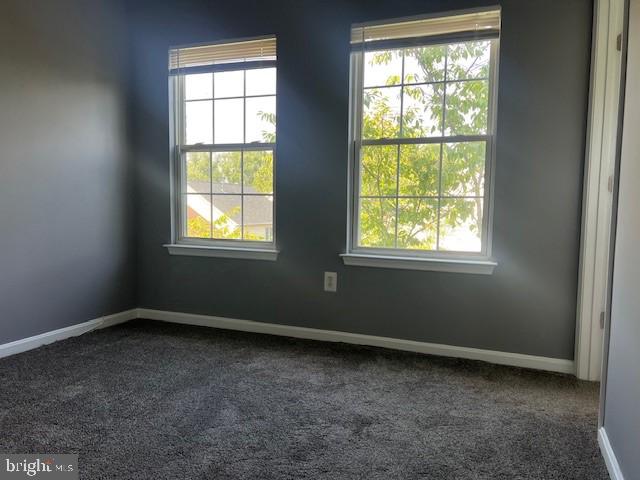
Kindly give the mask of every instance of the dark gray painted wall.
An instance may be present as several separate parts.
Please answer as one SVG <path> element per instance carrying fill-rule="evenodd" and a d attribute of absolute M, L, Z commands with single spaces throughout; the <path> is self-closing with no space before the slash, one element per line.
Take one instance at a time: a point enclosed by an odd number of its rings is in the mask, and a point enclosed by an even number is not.
<path fill-rule="evenodd" d="M 148 2 L 130 2 L 134 48 L 134 137 L 139 170 L 138 239 L 139 275 L 139 305 L 147 307 L 385 336 L 569 359 L 573 358 L 581 205 L 592 13 L 592 2 L 581 0 L 504 0 L 503 8 L 495 201 L 494 253 L 500 265 L 491 276 L 344 267 L 338 256 L 345 246 L 346 210 L 349 27 L 350 23 L 497 3 L 477 1 L 324 1 Z M 277 262 L 179 257 L 170 257 L 162 245 L 170 240 L 167 74 L 168 46 L 272 33 L 278 36 L 279 77 L 277 171 L 277 236 L 281 254 Z M 322 292 L 323 271 L 338 271 L 338 293 Z"/>
<path fill-rule="evenodd" d="M 631 0 L 629 15 L 629 41 L 622 151 L 620 166 L 618 208 L 612 290 L 610 336 L 605 392 L 604 427 L 625 479 L 640 479 L 640 458 L 638 454 L 640 443 L 640 348 L 640 298 L 637 293 L 640 280 L 640 253 L 637 248 L 640 243 L 640 217 L 638 213 L 640 194 L 637 183 L 640 176 L 640 139 L 637 134 L 640 123 L 640 94 L 636 86 L 640 83 L 640 0 Z"/>
<path fill-rule="evenodd" d="M 124 45 L 125 23 L 114 2 L 93 0 L 3 0 L 0 19 L 0 344 L 85 321 L 135 306 L 135 275 L 133 223 L 132 171 L 127 160 L 125 76 Z"/>

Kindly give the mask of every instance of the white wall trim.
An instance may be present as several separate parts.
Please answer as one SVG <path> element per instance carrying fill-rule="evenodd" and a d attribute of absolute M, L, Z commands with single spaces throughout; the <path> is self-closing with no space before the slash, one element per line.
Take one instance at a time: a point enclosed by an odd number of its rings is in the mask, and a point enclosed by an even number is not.
<path fill-rule="evenodd" d="M 450 357 L 485 361 L 491 363 L 571 374 L 575 374 L 574 361 L 568 360 L 528 355 L 430 343 L 360 334 L 278 324 L 274 324 L 212 316 L 139 308 L 137 317 L 174 323 L 203 326 L 232 330 L 292 337 L 315 340 L 381 347 L 398 350 Z"/>
<path fill-rule="evenodd" d="M 433 355 L 484 361 L 496 364 L 571 374 L 575 373 L 574 362 L 570 360 L 447 345 L 336 331 L 267 323 L 213 316 L 139 308 L 121 312 L 1 345 L 0 346 L 0 358 L 20 353 L 61 340 L 122 323 L 138 318 L 181 324 L 193 325 L 314 340 L 372 346 Z"/>
<path fill-rule="evenodd" d="M 206 246 L 198 245 L 174 244 L 167 244 L 163 246 L 168 249 L 169 254 L 173 255 L 210 257 L 227 258 L 242 259 L 259 260 L 276 261 L 278 256 L 279 251 L 272 249 L 240 248 Z"/>
<path fill-rule="evenodd" d="M 577 377 L 586 380 L 599 380 L 601 371 L 603 332 L 600 326 L 600 317 L 605 308 L 608 276 L 609 238 L 612 213 L 612 200 L 609 185 L 614 173 L 617 140 L 620 88 L 622 65 L 621 52 L 617 50 L 617 38 L 624 28 L 624 0 L 598 0 L 594 5 L 594 16 L 590 98 L 583 196 L 583 207 L 579 283 L 577 305 L 577 319 L 575 355 Z"/>
<path fill-rule="evenodd" d="M 598 442 L 610 476 L 612 480 L 624 480 L 624 477 L 622 473 L 615 454 L 610 443 L 605 429 L 602 426 L 598 431 Z"/>
<path fill-rule="evenodd" d="M 104 328 L 129 321 L 137 317 L 137 309 L 129 310 L 101 317 L 78 324 L 47 332 L 41 334 L 0 345 L 0 358 L 20 353 L 37 348 L 44 345 L 68 338 L 80 335 L 97 329 Z"/>
<path fill-rule="evenodd" d="M 345 265 L 353 266 L 400 269 L 461 273 L 491 275 L 498 263 L 487 259 L 456 259 L 434 258 L 406 257 L 350 253 L 340 255 Z"/>

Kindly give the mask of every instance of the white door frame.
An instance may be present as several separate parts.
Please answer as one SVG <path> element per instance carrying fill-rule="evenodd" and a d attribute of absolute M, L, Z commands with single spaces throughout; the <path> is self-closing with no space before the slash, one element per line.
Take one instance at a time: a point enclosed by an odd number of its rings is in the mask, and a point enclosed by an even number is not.
<path fill-rule="evenodd" d="M 605 313 L 609 262 L 609 241 L 612 213 L 612 191 L 620 108 L 619 104 L 622 66 L 622 57 L 619 49 L 625 16 L 625 0 L 595 0 L 594 11 L 590 96 L 584 180 L 582 224 L 575 352 L 576 376 L 581 379 L 595 381 L 600 379 L 603 350 L 603 321 Z"/>

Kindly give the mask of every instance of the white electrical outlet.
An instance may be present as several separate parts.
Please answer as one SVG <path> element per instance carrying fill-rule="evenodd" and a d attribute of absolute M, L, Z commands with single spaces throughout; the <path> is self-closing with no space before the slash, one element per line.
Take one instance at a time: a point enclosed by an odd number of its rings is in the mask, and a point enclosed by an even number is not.
<path fill-rule="evenodd" d="M 335 272 L 325 272 L 324 275 L 324 290 L 328 292 L 336 292 L 337 290 L 337 273 Z"/>

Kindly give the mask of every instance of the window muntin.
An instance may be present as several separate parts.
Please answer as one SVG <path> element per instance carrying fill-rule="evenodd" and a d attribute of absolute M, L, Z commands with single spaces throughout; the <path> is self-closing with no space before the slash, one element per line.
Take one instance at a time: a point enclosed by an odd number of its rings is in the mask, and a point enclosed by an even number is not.
<path fill-rule="evenodd" d="M 226 246 L 248 246 L 252 248 L 271 248 L 275 245 L 274 228 L 274 165 L 276 134 L 276 86 L 275 39 L 269 38 L 268 55 L 260 56 L 257 46 L 261 41 L 247 41 L 251 51 L 243 55 L 244 42 L 194 47 L 202 50 L 193 53 L 190 46 L 178 52 L 171 50 L 170 61 L 172 77 L 176 163 L 174 171 L 176 189 L 175 230 L 176 242 Z M 185 66 L 180 63 L 181 55 L 192 62 Z"/>
<path fill-rule="evenodd" d="M 428 38 L 428 29 L 404 43 L 396 28 L 394 41 L 381 46 L 362 42 L 354 47 L 352 54 L 352 123 L 353 153 L 351 230 L 349 251 L 397 255 L 472 257 L 490 256 L 490 183 L 495 134 L 495 84 L 498 40 L 490 34 L 483 38 L 449 35 L 446 40 Z"/>

